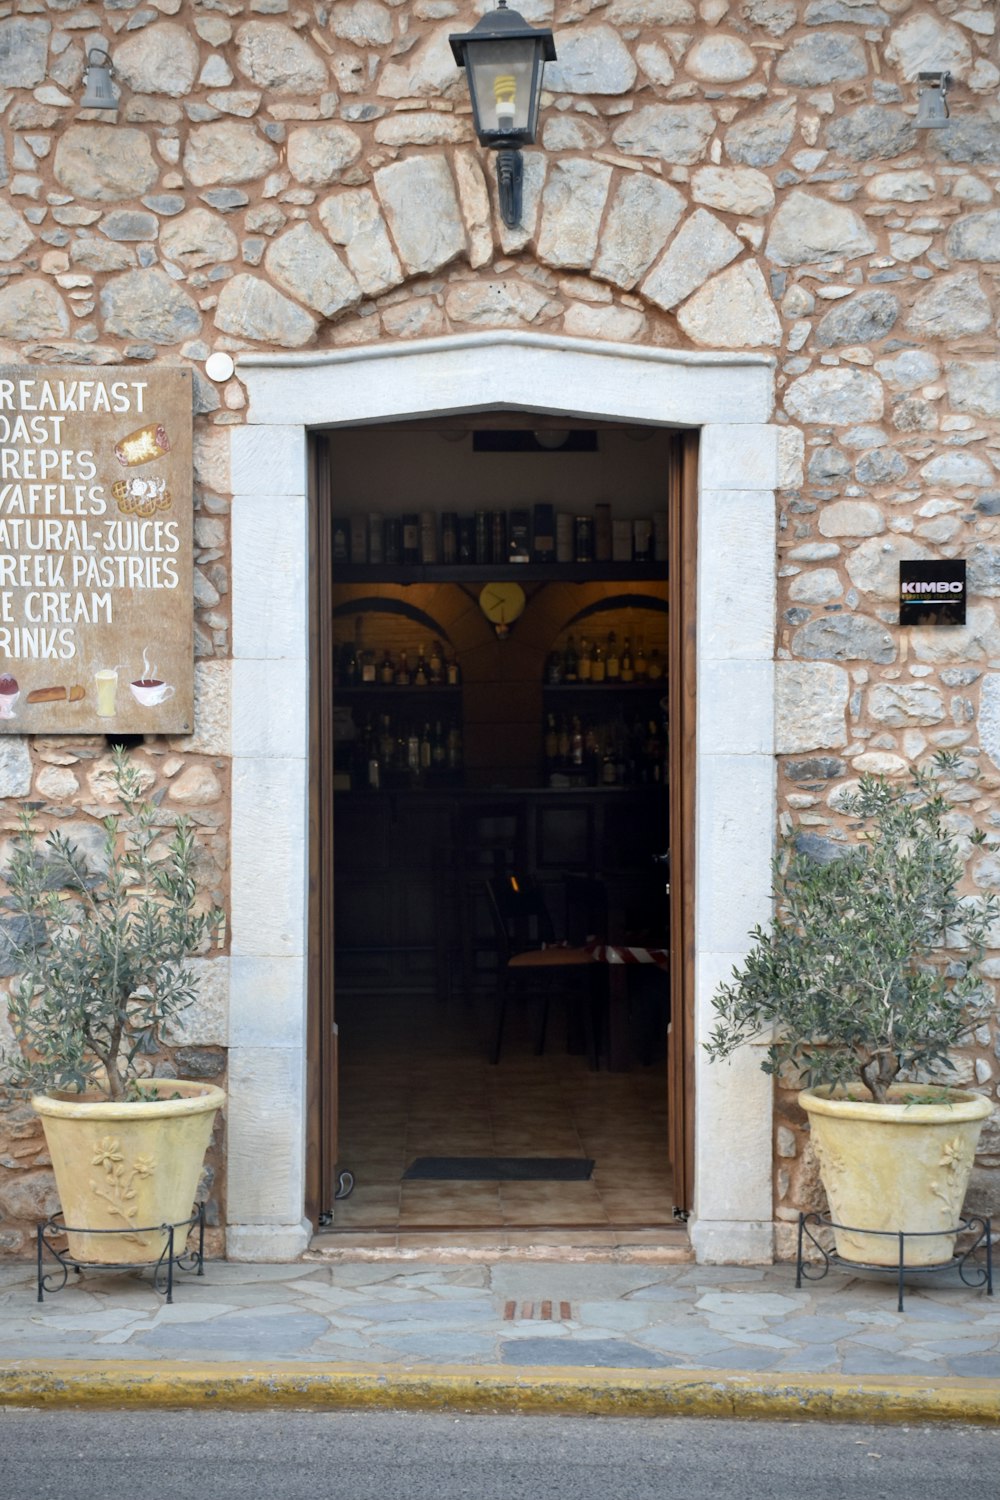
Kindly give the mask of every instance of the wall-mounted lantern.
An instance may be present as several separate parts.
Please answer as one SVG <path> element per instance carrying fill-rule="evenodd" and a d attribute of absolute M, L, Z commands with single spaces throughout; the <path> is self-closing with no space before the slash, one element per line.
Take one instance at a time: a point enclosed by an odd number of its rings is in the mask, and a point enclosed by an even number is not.
<path fill-rule="evenodd" d="M 86 90 L 80 108 L 114 110 L 118 108 L 118 101 L 112 89 L 111 79 L 114 71 L 109 54 L 103 48 L 93 47 L 88 50 L 85 76 Z"/>
<path fill-rule="evenodd" d="M 949 120 L 949 112 L 946 101 L 946 96 L 951 82 L 951 73 L 946 71 L 939 72 L 921 71 L 918 75 L 918 81 L 921 86 L 918 95 L 918 109 L 914 124 L 917 129 L 934 129 L 946 127 Z"/>
<path fill-rule="evenodd" d="M 476 131 L 481 144 L 497 152 L 497 173 L 501 217 L 509 228 L 520 224 L 523 168 L 520 148 L 535 141 L 544 62 L 557 58 L 551 30 L 532 28 L 517 11 L 509 10 L 503 0 L 498 9 L 482 18 L 471 32 L 451 35 L 449 40 L 457 65 L 466 69 Z"/>

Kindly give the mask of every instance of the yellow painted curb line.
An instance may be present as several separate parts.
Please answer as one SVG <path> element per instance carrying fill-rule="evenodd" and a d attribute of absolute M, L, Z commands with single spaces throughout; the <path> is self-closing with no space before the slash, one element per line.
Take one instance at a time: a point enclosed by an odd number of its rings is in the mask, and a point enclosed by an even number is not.
<path fill-rule="evenodd" d="M 1000 1381 L 798 1375 L 793 1377 L 693 1369 L 646 1370 L 549 1367 L 520 1371 L 478 1366 L 357 1366 L 311 1363 L 207 1363 L 155 1361 L 27 1360 L 0 1364 L 0 1405 L 40 1407 L 267 1408 L 440 1411 L 550 1415 L 687 1416 L 892 1423 L 943 1422 L 1000 1425 Z"/>

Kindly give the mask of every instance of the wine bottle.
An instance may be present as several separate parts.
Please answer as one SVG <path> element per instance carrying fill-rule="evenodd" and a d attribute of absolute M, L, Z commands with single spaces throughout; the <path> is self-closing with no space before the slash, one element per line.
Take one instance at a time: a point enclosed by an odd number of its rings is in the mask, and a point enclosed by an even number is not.
<path fill-rule="evenodd" d="M 630 640 L 626 636 L 622 653 L 620 665 L 620 678 L 623 683 L 632 683 L 634 679 L 634 664 Z"/>
<path fill-rule="evenodd" d="M 607 638 L 606 657 L 606 677 L 609 682 L 617 682 L 620 678 L 621 666 L 615 631 L 610 631 Z"/>

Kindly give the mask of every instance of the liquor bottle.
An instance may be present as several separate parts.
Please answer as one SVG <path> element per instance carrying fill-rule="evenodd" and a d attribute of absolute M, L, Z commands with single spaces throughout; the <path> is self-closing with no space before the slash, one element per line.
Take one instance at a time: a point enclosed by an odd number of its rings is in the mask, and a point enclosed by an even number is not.
<path fill-rule="evenodd" d="M 373 736 L 368 746 L 367 761 L 367 785 L 372 790 L 381 790 L 381 767 L 380 746 L 378 740 Z"/>
<path fill-rule="evenodd" d="M 365 649 L 361 656 L 360 667 L 360 677 L 363 685 L 374 685 L 378 677 L 378 667 L 374 651 Z"/>
<path fill-rule="evenodd" d="M 356 641 L 345 642 L 341 650 L 339 673 L 339 682 L 342 687 L 350 689 L 357 686 L 359 679 L 359 668 Z"/>
<path fill-rule="evenodd" d="M 599 644 L 595 643 L 592 654 L 591 665 L 591 681 L 595 684 L 603 684 L 606 679 L 606 664 L 602 648 Z"/>
<path fill-rule="evenodd" d="M 505 511 L 494 511 L 492 515 L 492 560 L 497 563 L 506 562 L 508 555 L 507 516 Z"/>
<path fill-rule="evenodd" d="M 420 533 L 420 560 L 422 564 L 435 564 L 437 560 L 437 524 L 435 514 L 429 511 L 422 511 L 419 519 Z"/>
<path fill-rule="evenodd" d="M 574 684 L 579 681 L 579 660 L 574 637 L 571 633 L 567 640 L 564 661 L 564 682 Z"/>
<path fill-rule="evenodd" d="M 599 779 L 600 761 L 599 744 L 597 734 L 592 723 L 588 723 L 584 735 L 584 764 L 586 768 L 588 785 L 596 785 Z"/>
<path fill-rule="evenodd" d="M 354 641 L 348 656 L 347 669 L 351 679 L 347 685 L 356 686 L 365 681 L 365 669 L 367 662 L 367 654 L 364 643 L 364 626 L 363 617 L 359 615 L 355 620 Z"/>
<path fill-rule="evenodd" d="M 444 668 L 443 649 L 439 640 L 433 640 L 428 661 L 428 672 L 430 684 L 439 687 L 444 681 Z"/>
<path fill-rule="evenodd" d="M 557 686 L 563 684 L 564 660 L 563 655 L 555 649 L 550 652 L 546 662 L 546 683 L 550 686 Z"/>
<path fill-rule="evenodd" d="M 471 515 L 463 515 L 458 517 L 457 541 L 457 560 L 459 564 L 471 564 L 475 562 L 475 517 Z"/>
<path fill-rule="evenodd" d="M 398 516 L 386 517 L 383 532 L 383 553 L 384 563 L 388 566 L 398 566 L 402 560 L 402 523 Z"/>
<path fill-rule="evenodd" d="M 591 648 L 585 636 L 581 641 L 578 663 L 578 678 L 581 683 L 589 683 L 591 679 Z"/>
<path fill-rule="evenodd" d="M 379 684 L 385 686 L 391 686 L 395 678 L 395 668 L 392 659 L 388 650 L 385 650 L 379 669 Z"/>
<path fill-rule="evenodd" d="M 463 762 L 463 752 L 461 730 L 457 724 L 453 723 L 449 726 L 447 742 L 447 762 L 449 770 L 456 771 L 460 770 Z"/>
<path fill-rule="evenodd" d="M 623 683 L 632 683 L 635 677 L 634 664 L 630 640 L 626 636 L 622 653 L 620 665 L 620 678 Z"/>
<path fill-rule="evenodd" d="M 374 722 L 370 714 L 363 725 L 359 727 L 353 746 L 352 786 L 368 785 L 368 769 L 370 754 L 370 748 L 374 739 L 377 743 Z"/>
<path fill-rule="evenodd" d="M 558 512 L 556 518 L 556 562 L 561 563 L 570 563 L 574 561 L 574 516 L 567 512 Z"/>
<path fill-rule="evenodd" d="M 389 767 L 392 763 L 395 755 L 396 745 L 396 736 L 394 732 L 391 718 L 389 714 L 383 714 L 381 718 L 380 731 L 378 741 L 378 751 L 380 760 L 384 766 Z"/>
<path fill-rule="evenodd" d="M 410 672 L 407 656 L 407 652 L 403 651 L 400 656 L 396 667 L 395 682 L 395 686 L 409 686 L 411 681 Z"/>
<path fill-rule="evenodd" d="M 420 741 L 420 761 L 421 773 L 425 774 L 432 764 L 432 750 L 430 724 L 425 722 Z"/>
<path fill-rule="evenodd" d="M 460 685 L 461 681 L 461 671 L 459 662 L 456 656 L 447 661 L 445 670 L 447 683 L 448 687 L 456 687 Z"/>
<path fill-rule="evenodd" d="M 383 563 L 384 547 L 384 530 L 383 517 L 381 513 L 371 512 L 368 515 L 368 560 L 370 564 L 379 565 Z"/>
<path fill-rule="evenodd" d="M 584 738 L 580 720 L 578 716 L 573 716 L 570 739 L 570 760 L 573 767 L 582 768 L 584 761 Z"/>
<path fill-rule="evenodd" d="M 558 734 L 555 715 L 549 712 L 547 719 L 544 740 L 544 754 L 546 771 L 550 772 L 555 769 L 558 759 Z"/>
<path fill-rule="evenodd" d="M 606 657 L 606 677 L 609 682 L 618 682 L 620 678 L 621 666 L 615 631 L 610 631 L 607 638 Z"/>
<path fill-rule="evenodd" d="M 425 646 L 421 645 L 419 649 L 418 659 L 413 678 L 413 685 L 423 687 L 429 684 L 430 676 L 427 663 L 426 650 Z"/>
<path fill-rule="evenodd" d="M 417 565 L 420 560 L 420 525 L 418 513 L 405 513 L 402 517 L 402 562 L 406 565 Z"/>
<path fill-rule="evenodd" d="M 442 529 L 441 544 L 442 563 L 447 564 L 452 564 L 456 562 L 458 553 L 458 522 L 457 513 L 447 512 L 442 514 Z"/>
<path fill-rule="evenodd" d="M 650 654 L 648 665 L 648 681 L 652 682 L 660 680 L 663 675 L 663 663 L 658 648 L 654 647 Z"/>
<path fill-rule="evenodd" d="M 446 764 L 447 755 L 446 744 L 441 721 L 439 720 L 435 724 L 431 745 L 431 764 L 433 768 L 440 769 Z"/>
<path fill-rule="evenodd" d="M 637 640 L 637 644 L 634 662 L 634 675 L 637 683 L 644 684 L 648 677 L 648 664 L 645 657 L 643 637 L 639 636 Z"/>
<path fill-rule="evenodd" d="M 559 720 L 557 758 L 560 766 L 568 766 L 571 746 L 570 735 L 565 716 Z"/>
<path fill-rule="evenodd" d="M 476 510 L 475 515 L 475 563 L 480 564 L 488 564 L 493 561 L 492 548 L 492 514 L 486 510 Z"/>
<path fill-rule="evenodd" d="M 415 726 L 411 724 L 407 732 L 406 749 L 406 757 L 407 767 L 414 782 L 419 781 L 420 773 L 420 744 L 419 735 Z"/>

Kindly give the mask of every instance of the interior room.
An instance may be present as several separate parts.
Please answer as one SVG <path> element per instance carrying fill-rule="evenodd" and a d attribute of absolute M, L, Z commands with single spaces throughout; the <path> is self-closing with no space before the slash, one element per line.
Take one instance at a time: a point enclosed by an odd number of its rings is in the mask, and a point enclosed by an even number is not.
<path fill-rule="evenodd" d="M 669 930 L 668 519 L 676 470 L 675 439 L 667 429 L 577 423 L 521 412 L 492 412 L 440 421 L 335 430 L 317 444 L 318 503 L 328 505 L 319 630 L 325 632 L 322 747 L 331 793 L 319 823 L 319 857 L 333 868 L 329 1063 L 323 1076 L 334 1179 L 354 1187 L 325 1214 L 324 1233 L 374 1239 L 483 1234 L 495 1243 L 548 1233 L 597 1244 L 666 1231 L 674 1223 L 666 1059 L 670 1021 Z"/>

